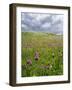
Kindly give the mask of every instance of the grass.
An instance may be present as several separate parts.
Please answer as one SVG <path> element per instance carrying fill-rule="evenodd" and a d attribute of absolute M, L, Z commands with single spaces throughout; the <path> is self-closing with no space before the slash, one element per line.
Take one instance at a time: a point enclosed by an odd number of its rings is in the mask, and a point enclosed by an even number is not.
<path fill-rule="evenodd" d="M 63 39 L 62 41 L 63 36 L 61 35 L 51 34 L 39 32 L 34 32 L 36 33 L 32 32 L 22 32 L 22 43 L 21 41 L 22 45 L 22 51 L 21 49 L 22 55 L 22 63 L 21 61 L 22 65 L 21 63 L 22 67 L 22 72 L 21 76 L 24 77 L 39 76 L 45 76 L 58 75 L 62 75 L 63 73 Z M 34 57 L 36 50 L 39 54 L 39 59 L 36 61 Z M 29 64 L 27 64 L 27 60 L 29 60 L 29 58 L 32 63 L 31 65 Z"/>

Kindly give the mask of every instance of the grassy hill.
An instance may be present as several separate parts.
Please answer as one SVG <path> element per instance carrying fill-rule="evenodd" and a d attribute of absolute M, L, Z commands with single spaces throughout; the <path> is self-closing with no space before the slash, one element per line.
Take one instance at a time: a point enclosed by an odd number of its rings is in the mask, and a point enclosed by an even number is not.
<path fill-rule="evenodd" d="M 22 51 L 22 77 L 38 76 L 58 75 L 62 75 L 63 73 L 63 37 L 62 35 L 58 35 L 49 33 L 37 32 L 22 32 L 21 42 L 22 46 L 21 53 Z M 38 61 L 36 61 L 34 57 L 36 51 L 37 53 L 38 51 L 39 55 Z M 30 60 L 31 64 L 28 64 L 27 61 Z"/>

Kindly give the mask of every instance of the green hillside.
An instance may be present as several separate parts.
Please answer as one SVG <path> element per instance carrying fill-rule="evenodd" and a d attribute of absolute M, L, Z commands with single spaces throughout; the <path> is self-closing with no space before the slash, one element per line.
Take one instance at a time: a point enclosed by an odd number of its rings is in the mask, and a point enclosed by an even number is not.
<path fill-rule="evenodd" d="M 45 76 L 58 75 L 62 75 L 63 73 L 63 37 L 62 35 L 58 35 L 49 33 L 37 32 L 22 32 L 21 42 L 22 46 L 21 53 L 22 51 L 22 72 L 21 76 L 24 77 L 39 76 Z M 38 60 L 35 60 L 35 55 L 36 51 L 39 55 Z M 27 62 L 30 61 L 29 63 Z"/>

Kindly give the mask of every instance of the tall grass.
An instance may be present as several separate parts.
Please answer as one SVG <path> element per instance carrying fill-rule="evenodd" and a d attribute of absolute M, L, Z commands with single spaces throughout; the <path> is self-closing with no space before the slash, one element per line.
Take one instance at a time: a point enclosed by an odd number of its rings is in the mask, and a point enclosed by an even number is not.
<path fill-rule="evenodd" d="M 58 35 L 45 33 L 40 33 L 26 32 L 22 32 L 22 51 L 21 49 L 22 55 L 22 72 L 21 76 L 23 77 L 38 76 L 46 76 L 50 75 L 48 76 L 55 75 L 62 75 L 63 73 L 63 49 L 62 45 L 63 47 L 62 43 L 63 45 L 62 35 Z M 37 62 L 34 57 L 36 50 L 39 54 L 39 58 Z M 27 64 L 27 60 L 28 60 L 30 59 L 32 63 L 31 65 Z"/>

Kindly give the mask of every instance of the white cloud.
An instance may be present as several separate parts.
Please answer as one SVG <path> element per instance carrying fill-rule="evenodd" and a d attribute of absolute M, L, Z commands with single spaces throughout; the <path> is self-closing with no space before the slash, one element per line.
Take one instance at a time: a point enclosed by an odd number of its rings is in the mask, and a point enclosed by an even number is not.
<path fill-rule="evenodd" d="M 54 23 L 59 20 L 63 21 L 61 20 L 63 20 L 63 15 L 54 15 L 53 17 L 52 15 L 53 22 L 51 23 Z"/>
<path fill-rule="evenodd" d="M 26 29 L 30 31 L 31 30 L 31 31 L 46 31 L 46 32 L 53 32 L 53 33 L 61 32 L 62 33 L 63 32 L 63 15 L 58 15 L 58 14 L 45 14 L 44 12 L 42 15 L 41 13 L 23 13 L 21 14 L 22 17 L 21 17 L 21 20 L 22 20 L 22 28 L 24 28 L 24 31 Z M 23 30 L 23 29 L 22 30 Z"/>
<path fill-rule="evenodd" d="M 27 26 L 23 24 L 21 24 L 21 28 L 22 26 L 23 28 Z"/>
<path fill-rule="evenodd" d="M 46 24 L 42 25 L 42 28 L 49 28 L 51 25 L 51 23 L 44 23 Z"/>

